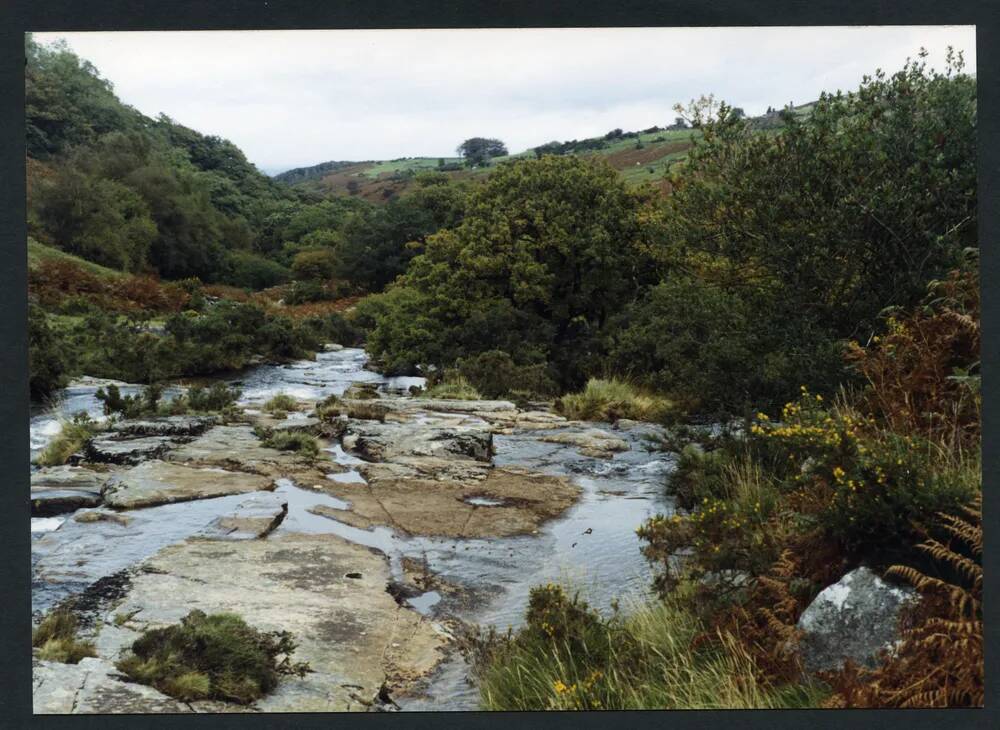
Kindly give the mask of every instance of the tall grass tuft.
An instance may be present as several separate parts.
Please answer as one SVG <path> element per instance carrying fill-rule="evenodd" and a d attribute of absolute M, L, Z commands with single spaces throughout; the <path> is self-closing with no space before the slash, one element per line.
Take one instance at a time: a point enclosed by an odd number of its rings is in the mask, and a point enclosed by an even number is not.
<path fill-rule="evenodd" d="M 40 466 L 55 466 L 67 463 L 71 456 L 81 450 L 89 439 L 95 435 L 100 429 L 100 425 L 83 412 L 75 414 L 71 420 L 62 420 L 60 433 L 49 443 L 36 459 L 36 463 Z"/>
<path fill-rule="evenodd" d="M 674 405 L 668 400 L 660 396 L 644 392 L 626 381 L 613 378 L 609 379 L 590 379 L 582 393 L 568 394 L 556 400 L 555 407 L 557 411 L 568 418 L 579 420 L 592 420 L 615 421 L 622 419 L 657 422 L 665 421 L 674 411 Z"/>

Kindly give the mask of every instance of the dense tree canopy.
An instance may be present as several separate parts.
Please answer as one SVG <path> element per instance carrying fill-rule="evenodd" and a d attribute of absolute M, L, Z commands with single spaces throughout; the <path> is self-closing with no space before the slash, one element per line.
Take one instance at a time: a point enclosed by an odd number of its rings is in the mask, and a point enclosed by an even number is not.
<path fill-rule="evenodd" d="M 567 383 L 579 381 L 588 367 L 596 365 L 599 332 L 609 316 L 635 297 L 639 290 L 656 280 L 649 252 L 652 228 L 641 213 L 648 201 L 629 190 L 610 167 L 573 158 L 526 160 L 501 167 L 482 187 L 471 194 L 463 221 L 456 227 L 428 237 L 424 252 L 413 260 L 397 289 L 387 295 L 369 344 L 375 354 L 384 356 L 398 369 L 409 369 L 422 362 L 452 362 L 463 355 L 498 348 L 509 352 L 520 362 L 549 361 Z M 418 340 L 400 336 L 415 308 L 423 309 L 421 321 L 429 319 L 436 334 L 422 351 Z"/>

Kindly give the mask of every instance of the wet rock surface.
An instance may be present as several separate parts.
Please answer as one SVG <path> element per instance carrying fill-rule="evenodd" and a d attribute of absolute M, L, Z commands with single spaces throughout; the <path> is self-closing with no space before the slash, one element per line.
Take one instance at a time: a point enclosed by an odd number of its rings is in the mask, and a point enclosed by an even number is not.
<path fill-rule="evenodd" d="M 273 489 L 273 479 L 263 476 L 225 470 L 217 467 L 191 466 L 157 460 L 151 460 L 112 476 L 105 485 L 103 496 L 106 505 L 118 509 L 131 509 L 236 494 Z"/>
<path fill-rule="evenodd" d="M 804 666 L 810 672 L 839 669 L 848 658 L 856 663 L 873 667 L 878 650 L 889 647 L 899 636 L 898 622 L 901 610 L 916 599 L 916 592 L 910 587 L 888 584 L 867 567 L 860 567 L 844 576 L 841 580 L 821 591 L 800 617 L 798 627 L 803 633 L 800 645 Z"/>
<path fill-rule="evenodd" d="M 571 431 L 549 434 L 540 437 L 541 441 L 553 443 L 571 445 L 577 448 L 581 454 L 598 458 L 608 458 L 615 453 L 629 450 L 629 444 L 624 440 L 606 431 L 599 429 L 588 428 L 582 431 Z"/>
<path fill-rule="evenodd" d="M 109 472 L 105 470 L 100 471 L 78 466 L 57 466 L 40 469 L 31 475 L 31 487 L 30 492 L 33 516 L 49 516 L 66 512 L 71 512 L 80 508 L 100 505 L 102 487 L 110 476 Z"/>
<path fill-rule="evenodd" d="M 288 510 L 287 502 L 275 495 L 267 495 L 252 498 L 239 504 L 231 513 L 213 520 L 198 536 L 205 539 L 230 540 L 260 539 L 272 532 L 283 520 Z"/>
<path fill-rule="evenodd" d="M 330 485 L 326 490 L 352 503 L 350 512 L 318 506 L 313 512 L 365 529 L 377 524 L 386 525 L 409 535 L 427 535 L 459 538 L 508 536 L 533 532 L 541 523 L 557 516 L 574 502 L 580 490 L 564 477 L 536 474 L 522 470 L 492 468 L 482 481 L 414 478 L 378 478 L 365 485 Z"/>

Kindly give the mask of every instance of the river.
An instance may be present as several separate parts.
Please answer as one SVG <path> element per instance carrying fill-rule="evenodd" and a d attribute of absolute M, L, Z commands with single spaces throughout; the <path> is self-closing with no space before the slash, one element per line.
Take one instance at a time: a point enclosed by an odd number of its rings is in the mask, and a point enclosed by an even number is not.
<path fill-rule="evenodd" d="M 672 505 L 663 487 L 674 466 L 672 455 L 649 449 L 646 436 L 656 427 L 643 426 L 614 432 L 631 447 L 609 459 L 582 456 L 571 446 L 540 441 L 547 431 L 520 431 L 494 437 L 494 464 L 568 476 L 582 489 L 578 501 L 560 517 L 545 524 L 535 534 L 493 539 L 449 539 L 399 535 L 384 526 L 365 531 L 307 511 L 319 503 L 340 511 L 350 509 L 349 503 L 280 481 L 276 491 L 287 499 L 289 511 L 278 532 L 327 532 L 380 550 L 387 555 L 396 574 L 404 556 L 419 560 L 441 579 L 468 588 L 477 600 L 451 605 L 435 591 L 410 599 L 411 606 L 431 617 L 446 615 L 503 631 L 521 622 L 531 585 L 558 581 L 573 586 L 594 607 L 607 611 L 615 600 L 625 605 L 646 596 L 652 577 L 634 530 L 653 513 L 670 513 Z M 246 499 L 246 494 L 146 508 L 130 512 L 129 526 L 74 522 L 71 514 L 32 519 L 33 607 L 37 613 L 101 578 L 137 564 L 162 548 L 198 532 L 225 506 Z M 304 400 L 342 394 L 353 381 L 373 383 L 386 393 L 399 395 L 422 380 L 417 378 L 387 378 L 364 368 L 367 358 L 364 350 L 348 348 L 319 354 L 314 361 L 258 366 L 225 380 L 242 389 L 241 405 L 252 410 L 280 391 Z M 454 710 L 478 708 L 478 692 L 466 679 L 467 667 L 457 654 L 440 667 L 420 694 L 398 700 L 404 710 Z M 93 395 L 102 382 L 84 379 L 67 388 L 55 403 L 34 409 L 31 419 L 32 457 L 58 432 L 59 421 L 80 410 L 100 418 L 100 404 Z M 333 477 L 338 481 L 364 480 L 352 467 L 358 459 L 335 444 L 328 448 L 332 459 L 350 469 Z"/>

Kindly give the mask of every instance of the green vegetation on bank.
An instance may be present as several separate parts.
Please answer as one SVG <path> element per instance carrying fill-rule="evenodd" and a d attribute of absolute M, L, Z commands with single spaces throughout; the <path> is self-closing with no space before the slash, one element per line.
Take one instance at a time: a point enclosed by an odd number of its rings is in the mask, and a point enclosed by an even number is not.
<path fill-rule="evenodd" d="M 484 709 L 497 710 L 580 710 L 663 709 L 762 709 L 816 706 L 826 694 L 819 684 L 777 689 L 755 676 L 753 659 L 733 636 L 720 636 L 717 644 L 706 643 L 694 652 L 690 646 L 707 629 L 680 601 L 651 604 L 605 619 L 576 596 L 570 598 L 560 586 L 549 585 L 532 588 L 525 627 L 509 637 L 488 635 L 474 643 L 473 657 L 477 665 Z"/>

